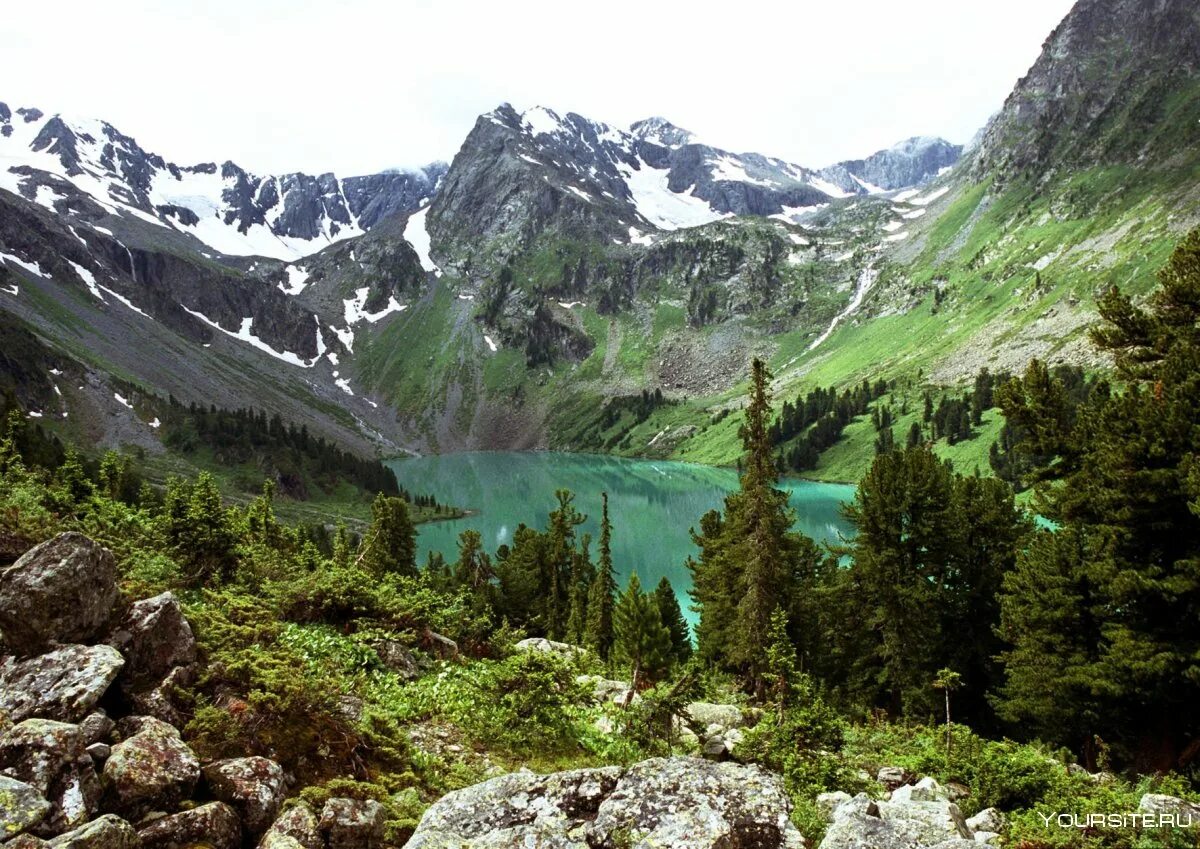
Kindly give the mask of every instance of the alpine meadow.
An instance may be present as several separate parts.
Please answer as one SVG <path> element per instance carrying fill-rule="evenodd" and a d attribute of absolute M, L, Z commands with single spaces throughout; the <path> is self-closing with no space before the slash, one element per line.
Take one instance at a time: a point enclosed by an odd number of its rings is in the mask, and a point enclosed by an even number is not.
<path fill-rule="evenodd" d="M 363 174 L 252 171 L 229 159 L 179 165 L 102 119 L 0 101 L 0 844 L 5 849 L 1191 849 L 1200 848 L 1200 5 L 1194 0 L 1076 0 L 1003 102 L 971 140 L 921 136 L 822 168 L 719 147 L 659 116 L 620 126 L 544 106 L 473 108 L 445 161 Z M 385 122 L 388 94 L 431 84 L 428 113 L 403 113 L 415 136 L 484 91 L 520 86 L 521 58 L 473 73 L 452 30 L 486 25 L 402 2 L 386 18 L 464 55 L 456 74 L 398 64 L 387 81 L 340 68 L 318 43 L 355 27 L 363 2 L 328 6 L 310 49 L 287 36 L 312 10 L 257 28 L 266 0 L 249 0 L 236 15 L 243 47 L 306 51 L 304 74 L 372 93 L 379 114 L 313 102 L 292 135 L 275 133 L 270 103 L 257 124 L 206 114 L 213 131 L 294 140 L 297 153 L 339 121 Z M 84 89 L 99 66 L 66 48 L 45 68 L 18 61 L 21 23 L 0 58 L 14 89 L 43 78 Z M 795 80 L 745 76 L 787 112 L 795 89 L 876 73 L 848 49 L 844 67 L 800 66 Z M 145 40 L 166 14 L 172 40 L 223 10 L 133 9 L 123 0 L 105 14 Z M 200 66 L 183 56 L 160 80 L 103 79 L 105 87 L 148 86 L 139 114 L 146 138 L 169 138 L 153 94 Z M 555 48 L 562 74 L 626 72 L 638 40 L 596 56 Z M 705 79 L 699 64 L 665 82 L 645 67 L 665 110 Z M 604 39 L 566 10 L 524 36 Z M 751 14 L 706 24 L 737 55 Z M 864 13 L 845 38 L 875 45 L 886 18 Z M 896 45 L 890 62 L 920 70 L 935 59 Z M 838 142 L 850 129 L 812 113 L 813 133 Z M 281 75 L 300 74 L 298 59 L 274 58 Z M 963 21 L 928 21 L 949 39 Z M 247 80 L 268 58 L 246 57 Z"/>

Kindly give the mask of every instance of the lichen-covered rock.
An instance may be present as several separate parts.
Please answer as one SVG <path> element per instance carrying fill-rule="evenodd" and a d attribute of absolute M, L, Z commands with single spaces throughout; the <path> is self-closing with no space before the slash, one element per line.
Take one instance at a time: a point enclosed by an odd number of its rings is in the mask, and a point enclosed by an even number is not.
<path fill-rule="evenodd" d="M 242 841 L 241 825 L 236 812 L 228 805 L 222 802 L 215 802 L 186 811 L 159 818 L 137 832 L 141 849 L 182 849 L 196 847 L 207 849 L 239 849 Z"/>
<path fill-rule="evenodd" d="M 580 647 L 539 637 L 524 639 L 516 643 L 514 647 L 516 651 L 545 653 L 554 654 L 567 659 L 573 658 L 578 655 L 586 653 L 586 650 Z"/>
<path fill-rule="evenodd" d="M 50 845 L 47 842 L 28 833 L 25 833 L 3 843 L 5 849 L 44 849 Z"/>
<path fill-rule="evenodd" d="M 992 806 L 979 812 L 966 820 L 967 827 L 974 832 L 986 832 L 999 833 L 1004 831 L 1006 824 L 1006 817 L 1002 812 Z"/>
<path fill-rule="evenodd" d="M 1147 793 L 1142 796 L 1139 802 L 1139 812 L 1145 814 L 1177 816 L 1181 822 L 1186 822 L 1190 819 L 1200 824 L 1200 806 L 1173 796 Z"/>
<path fill-rule="evenodd" d="M 179 726 L 186 724 L 184 692 L 195 683 L 197 673 L 196 666 L 192 665 L 176 667 L 169 671 L 161 680 L 140 686 L 126 688 L 125 696 L 131 707 L 139 714 L 153 717 L 172 725 Z"/>
<path fill-rule="evenodd" d="M 42 821 L 50 811 L 50 803 L 43 799 L 38 789 L 28 784 L 0 774 L 0 842 L 19 835 Z"/>
<path fill-rule="evenodd" d="M 100 799 L 101 787 L 92 760 L 86 752 L 79 726 L 40 719 L 27 719 L 8 731 L 0 741 L 0 772 L 34 787 L 51 804 L 47 815 L 31 830 L 42 836 L 56 835 L 82 825 L 96 812 Z"/>
<path fill-rule="evenodd" d="M 888 802 L 878 802 L 880 815 L 898 834 L 916 845 L 931 845 L 950 839 L 971 837 L 971 832 L 956 804 L 945 801 L 911 802 Z"/>
<path fill-rule="evenodd" d="M 704 729 L 709 729 L 715 725 L 718 729 L 713 729 L 714 734 L 723 729 L 741 727 L 747 723 L 741 709 L 734 705 L 699 702 L 691 702 L 684 709 L 685 716 L 694 726 Z"/>
<path fill-rule="evenodd" d="M 214 762 L 205 767 L 202 773 L 213 797 L 229 804 L 240 814 L 246 831 L 252 835 L 260 835 L 271 826 L 282 804 L 285 794 L 285 781 L 282 767 L 274 761 L 261 757 L 245 757 Z"/>
<path fill-rule="evenodd" d="M 949 792 L 944 788 L 932 777 L 925 777 L 915 784 L 899 786 L 891 795 L 890 802 L 929 802 L 950 801 Z"/>
<path fill-rule="evenodd" d="M 313 811 L 306 805 L 301 804 L 291 808 L 279 817 L 267 831 L 259 845 L 259 849 L 324 849 L 324 842 L 319 832 L 317 818 Z"/>
<path fill-rule="evenodd" d="M 343 798 L 334 798 L 327 801 L 322 811 L 319 822 L 319 831 L 330 849 L 375 849 L 382 844 L 384 833 L 384 814 L 382 806 L 374 800 L 359 800 Z"/>
<path fill-rule="evenodd" d="M 99 635 L 108 623 L 118 598 L 116 565 L 111 553 L 84 535 L 72 532 L 62 534 L 31 549 L 12 565 L 0 572 L 0 643 L 12 654 L 27 655 L 43 652 L 54 644 L 86 642 Z"/>
<path fill-rule="evenodd" d="M 412 652 L 404 645 L 394 640 L 382 639 L 371 644 L 384 666 L 405 680 L 412 680 L 419 676 L 420 668 Z"/>
<path fill-rule="evenodd" d="M 120 653 L 108 646 L 71 645 L 62 647 L 42 655 L 22 660 L 11 657 L 0 658 L 0 711 L 8 714 L 10 720 L 17 722 L 33 716 L 67 722 L 78 722 L 90 712 L 118 675 L 124 663 Z"/>
<path fill-rule="evenodd" d="M 104 804 L 106 810 L 125 815 L 132 819 L 152 810 L 174 810 L 182 800 L 190 797 L 200 775 L 200 764 L 190 749 L 180 738 L 176 729 L 150 718 L 144 718 L 140 730 L 113 746 L 103 770 L 106 788 Z"/>
<path fill-rule="evenodd" d="M 169 591 L 134 603 L 118 626 L 106 640 L 121 652 L 128 662 L 122 674 L 122 680 L 136 683 L 158 681 L 174 668 L 192 663 L 196 658 L 196 645 L 192 630 L 174 594 Z"/>
<path fill-rule="evenodd" d="M 84 738 L 85 744 L 90 745 L 95 743 L 108 742 L 116 724 L 102 709 L 91 713 L 79 723 L 80 730 Z"/>
<path fill-rule="evenodd" d="M 49 845 L 55 849 L 139 849 L 140 844 L 137 832 L 127 821 L 108 813 L 72 831 L 51 840 Z"/>
<path fill-rule="evenodd" d="M 791 805 L 777 778 L 756 767 L 679 757 L 648 760 L 626 769 L 615 767 L 571 771 L 544 776 L 523 772 L 502 776 L 447 795 L 428 809 L 406 849 L 499 849 L 517 846 L 541 846 L 562 849 L 619 846 L 640 849 L 669 846 L 675 849 L 723 849 L 740 845 L 757 849 L 798 849 L 804 842 L 789 819 Z"/>
<path fill-rule="evenodd" d="M 819 794 L 816 799 L 816 806 L 826 821 L 832 821 L 837 811 L 842 805 L 851 800 L 851 796 L 843 791 L 833 791 Z"/>
<path fill-rule="evenodd" d="M 584 674 L 576 677 L 576 682 L 586 687 L 590 687 L 592 692 L 591 696 L 594 703 L 599 704 L 623 704 L 629 696 L 629 686 L 628 682 L 618 680 L 608 679 L 601 676 Z M 640 698 L 634 694 L 634 700 L 640 700 Z"/>

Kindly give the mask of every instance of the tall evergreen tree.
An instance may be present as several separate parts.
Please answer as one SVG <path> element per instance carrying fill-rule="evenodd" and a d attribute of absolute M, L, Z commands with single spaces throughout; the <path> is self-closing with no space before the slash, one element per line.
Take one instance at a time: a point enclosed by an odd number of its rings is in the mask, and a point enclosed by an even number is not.
<path fill-rule="evenodd" d="M 548 560 L 544 563 L 543 587 L 546 594 L 544 616 L 547 635 L 550 639 L 560 640 L 567 636 L 568 621 L 570 617 L 572 584 L 571 579 L 575 541 L 575 528 L 586 520 L 586 516 L 580 513 L 574 506 L 574 494 L 567 490 L 561 489 L 555 492 L 557 507 L 550 513 L 548 531 Z"/>
<path fill-rule="evenodd" d="M 602 516 L 597 567 L 595 577 L 589 589 L 584 643 L 597 652 L 601 658 L 609 659 L 613 641 L 613 614 L 618 588 L 616 582 L 611 549 L 612 526 L 609 516 L 607 493 L 602 493 Z"/>
<path fill-rule="evenodd" d="M 692 597 L 700 611 L 697 638 L 700 655 L 741 673 L 750 689 L 761 696 L 765 683 L 765 651 L 768 644 L 771 614 L 781 599 L 791 603 L 790 618 L 794 628 L 806 618 L 795 609 L 808 603 L 822 557 L 812 540 L 790 530 L 794 521 L 787 494 L 777 487 L 777 474 L 770 442 L 769 372 L 757 358 L 752 364 L 750 397 L 741 433 L 744 449 L 739 490 L 726 498 L 724 516 L 713 512 L 701 519 L 701 533 L 692 535 L 700 549 L 700 557 L 688 562 L 693 574 Z"/>

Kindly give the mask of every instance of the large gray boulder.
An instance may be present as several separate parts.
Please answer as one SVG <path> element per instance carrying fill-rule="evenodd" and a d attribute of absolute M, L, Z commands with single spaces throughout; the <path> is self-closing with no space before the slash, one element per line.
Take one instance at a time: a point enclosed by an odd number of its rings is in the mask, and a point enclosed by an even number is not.
<path fill-rule="evenodd" d="M 241 826 L 236 812 L 228 804 L 216 802 L 157 819 L 137 832 L 141 849 L 229 849 L 239 849 L 242 842 Z"/>
<path fill-rule="evenodd" d="M 686 758 L 658 758 L 624 768 L 585 769 L 547 775 L 522 772 L 499 777 L 445 796 L 428 810 L 405 849 L 500 849 L 517 846 L 535 846 L 559 849 L 618 846 L 634 849 L 723 849 L 740 846 L 762 849 L 799 849 L 804 842 L 788 818 L 791 806 L 777 778 L 756 767 Z"/>
<path fill-rule="evenodd" d="M 330 849 L 377 849 L 382 843 L 384 835 L 384 812 L 381 804 L 373 800 L 360 800 L 344 798 L 334 798 L 327 801 L 323 808 L 319 822 L 319 831 Z"/>
<path fill-rule="evenodd" d="M 1200 806 L 1177 797 L 1161 794 L 1146 793 L 1142 796 L 1139 802 L 1139 813 L 1174 817 L 1185 824 L 1189 819 L 1200 824 Z"/>
<path fill-rule="evenodd" d="M 12 565 L 0 572 L 0 642 L 11 654 L 28 655 L 43 652 L 54 644 L 87 642 L 102 633 L 109 621 L 119 597 L 116 565 L 111 553 L 81 533 L 70 532 L 62 534 L 31 549 Z"/>
<path fill-rule="evenodd" d="M 246 830 L 250 835 L 260 835 L 271 826 L 277 815 L 285 797 L 285 779 L 282 767 L 274 761 L 263 757 L 247 757 L 212 762 L 201 771 L 213 797 L 230 805 L 239 813 Z"/>
<path fill-rule="evenodd" d="M 904 801 L 904 793 L 901 801 L 877 801 L 861 793 L 847 801 L 841 800 L 833 812 L 832 822 L 819 849 L 927 849 L 949 841 L 972 838 L 972 834 L 956 804 L 946 801 Z M 925 789 L 932 792 L 933 786 L 927 785 Z"/>
<path fill-rule="evenodd" d="M 23 660 L 12 657 L 0 657 L 0 712 L 6 713 L 11 721 L 18 722 L 33 716 L 67 722 L 78 722 L 92 710 L 122 669 L 124 661 L 119 652 L 108 646 L 71 645 L 62 647 L 42 655 Z"/>
<path fill-rule="evenodd" d="M 295 849 L 299 847 L 306 849 L 324 849 L 324 842 L 320 834 L 318 817 L 307 804 L 297 804 L 281 814 L 269 828 L 260 843 L 261 849 Z"/>
<path fill-rule="evenodd" d="M 139 849 L 140 844 L 137 832 L 128 822 L 108 813 L 72 831 L 51 840 L 49 845 L 55 849 Z"/>
<path fill-rule="evenodd" d="M 41 822 L 50 811 L 50 803 L 44 800 L 38 789 L 28 784 L 4 775 L 0 775 L 0 826 L 3 830 L 0 835 L 5 839 L 19 835 Z"/>
<path fill-rule="evenodd" d="M 171 811 L 191 795 L 200 775 L 199 762 L 188 746 L 181 740 L 176 729 L 156 720 L 141 718 L 140 730 L 113 746 L 103 769 L 106 809 L 134 819 L 151 811 Z"/>
<path fill-rule="evenodd" d="M 967 827 L 974 832 L 1002 833 L 1006 827 L 1007 821 L 1005 815 L 993 806 L 979 812 L 966 820 Z"/>
<path fill-rule="evenodd" d="M 263 837 L 259 845 L 259 849 L 324 849 L 325 845 L 319 831 L 317 817 L 307 805 L 301 804 L 291 808 L 276 819 Z"/>
<path fill-rule="evenodd" d="M 196 660 L 196 644 L 192 630 L 174 594 L 169 591 L 159 595 L 135 602 L 117 627 L 109 636 L 106 642 L 119 650 L 127 660 L 121 680 L 137 684 L 158 681 L 174 668 L 192 663 Z"/>
<path fill-rule="evenodd" d="M 87 753 L 83 736 L 78 726 L 48 720 L 27 719 L 9 730 L 0 740 L 0 772 L 35 787 L 51 806 L 42 822 L 32 829 L 37 835 L 50 836 L 68 831 L 84 824 L 99 808 L 101 789 L 92 758 Z"/>
<path fill-rule="evenodd" d="M 586 653 L 586 649 L 576 646 L 539 637 L 522 639 L 514 645 L 514 650 L 524 652 L 534 652 L 552 654 L 569 660 Z"/>

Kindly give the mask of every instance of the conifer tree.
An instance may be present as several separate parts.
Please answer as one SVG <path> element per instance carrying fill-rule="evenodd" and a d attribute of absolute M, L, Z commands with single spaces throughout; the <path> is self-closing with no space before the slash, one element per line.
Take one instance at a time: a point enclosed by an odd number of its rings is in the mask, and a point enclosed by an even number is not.
<path fill-rule="evenodd" d="M 382 577 L 389 574 L 413 576 L 417 575 L 416 560 L 416 532 L 409 514 L 408 504 L 402 498 L 378 494 L 372 505 L 372 520 L 361 545 L 358 560 L 365 569 L 376 577 Z"/>
<path fill-rule="evenodd" d="M 669 667 L 671 658 L 671 635 L 663 623 L 653 594 L 643 592 L 638 575 L 633 573 L 614 610 L 614 641 L 613 652 L 616 660 L 630 669 L 631 691 L 636 691 L 646 682 L 654 680 Z"/>
<path fill-rule="evenodd" d="M 579 645 L 583 645 L 587 630 L 588 598 L 595 575 L 595 570 L 591 562 L 589 550 L 591 538 L 589 534 L 582 534 L 578 548 L 572 555 L 570 609 L 566 635 L 569 642 Z"/>
<path fill-rule="evenodd" d="M 1038 509 L 1058 526 L 1055 530 L 1039 530 L 1021 555 L 1001 598 L 1002 632 L 1012 648 L 1004 654 L 1006 677 L 999 704 L 1005 717 L 1053 741 L 1075 746 L 1088 766 L 1096 763 L 1095 738 L 1100 736 L 1118 757 L 1145 771 L 1177 767 L 1200 721 L 1200 516 L 1193 510 L 1195 465 L 1200 436 L 1200 229 L 1185 237 L 1159 275 L 1159 286 L 1143 306 L 1113 288 L 1098 303 L 1103 323 L 1092 332 L 1093 341 L 1112 355 L 1124 384 L 1121 392 L 1092 391 L 1079 409 L 1060 402 L 1073 393 L 1063 380 L 1039 371 L 1006 385 L 999 397 L 1005 417 L 1020 423 L 1036 451 L 1050 455 L 1041 470 Z M 1077 717 L 1069 723 L 1061 705 L 1079 705 Z"/>
<path fill-rule="evenodd" d="M 609 516 L 607 493 L 602 493 L 602 510 L 601 533 L 599 543 L 599 556 L 595 576 L 589 589 L 584 643 L 602 658 L 607 660 L 611 652 L 613 640 L 613 611 L 618 590 L 616 582 L 611 549 L 612 528 Z"/>
<path fill-rule="evenodd" d="M 668 630 L 671 640 L 671 655 L 673 662 L 679 664 L 684 662 L 691 656 L 692 650 L 689 627 L 669 579 L 664 575 L 654 590 L 655 601 L 659 609 L 661 620 Z"/>
<path fill-rule="evenodd" d="M 561 489 L 555 492 L 557 508 L 551 512 L 548 530 L 548 561 L 544 563 L 543 587 L 546 594 L 544 613 L 546 632 L 549 639 L 560 640 L 566 636 L 571 605 L 572 591 L 571 577 L 575 542 L 575 528 L 586 520 L 586 516 L 580 513 L 574 506 L 574 494 L 567 490 Z"/>

